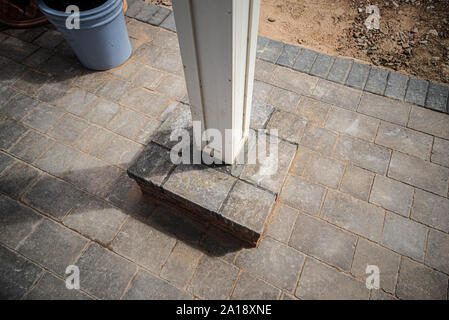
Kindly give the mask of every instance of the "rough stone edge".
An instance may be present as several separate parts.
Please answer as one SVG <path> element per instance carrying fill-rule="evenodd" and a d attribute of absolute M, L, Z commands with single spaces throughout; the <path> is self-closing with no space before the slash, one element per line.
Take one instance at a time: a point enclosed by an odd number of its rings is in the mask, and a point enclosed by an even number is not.
<path fill-rule="evenodd" d="M 423 80 L 429 83 L 427 87 L 425 95 L 425 101 L 424 105 L 420 105 L 420 106 L 434 111 L 441 112 L 449 114 L 449 97 L 446 97 L 446 110 L 443 111 L 433 108 L 427 104 L 427 97 L 428 89 L 430 84 L 439 84 L 437 83 L 426 80 Z M 163 28 L 172 32 L 176 32 L 172 28 L 164 27 L 165 20 L 169 19 L 172 13 L 172 11 L 163 22 L 154 26 L 159 26 Z M 371 65 L 367 63 L 361 63 L 369 66 L 373 69 L 386 70 L 388 73 L 387 80 L 389 77 L 390 73 L 396 73 L 398 72 L 388 70 L 388 69 L 376 67 Z M 298 48 L 298 54 L 303 48 L 302 47 L 284 43 L 285 42 L 280 42 L 285 46 L 293 46 Z M 285 67 L 285 65 L 279 63 L 279 55 L 274 62 L 274 64 Z M 355 59 L 349 59 L 340 57 L 338 58 L 354 62 L 360 62 Z M 392 99 L 403 101 L 405 102 L 405 94 L 402 99 L 398 99 L 394 98 Z M 350 87 L 347 83 L 347 78 L 343 84 L 344 85 Z M 308 75 L 313 67 L 313 63 L 311 67 L 307 73 Z M 142 0 L 132 0 L 133 3 L 137 1 L 144 1 Z M 308 49 L 308 50 L 313 51 L 319 54 L 320 52 Z M 288 68 L 293 69 L 292 65 L 286 67 Z M 408 86 L 408 82 L 405 91 L 407 93 Z M 318 77 L 331 81 L 333 81 L 319 76 Z M 381 96 L 387 97 L 384 92 Z M 329 67 L 331 68 L 336 59 Z M 364 87 L 360 90 L 366 91 Z M 410 80 L 414 77 L 409 76 Z M 449 86 L 445 85 L 444 86 L 449 88 Z M 272 63 L 274 61 L 267 61 Z M 145 5 L 149 5 L 146 2 Z M 270 41 L 271 39 L 266 38 Z M 336 56 L 331 55 L 335 58 Z M 260 36 L 258 37 L 265 38 Z"/>

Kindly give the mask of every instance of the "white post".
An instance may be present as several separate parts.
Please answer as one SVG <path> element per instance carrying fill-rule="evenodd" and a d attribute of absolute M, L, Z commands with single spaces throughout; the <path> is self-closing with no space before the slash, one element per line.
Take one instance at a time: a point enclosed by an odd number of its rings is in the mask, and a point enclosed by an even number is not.
<path fill-rule="evenodd" d="M 221 133 L 221 149 L 215 145 L 213 149 L 214 158 L 232 164 L 248 138 L 251 109 L 254 72 L 260 4 L 260 0 L 173 0 L 173 6 L 175 19 L 192 115 L 193 121 L 201 121 L 201 127 L 202 133 L 214 129 Z M 226 129 L 232 129 L 232 137 L 226 139 Z M 203 149 L 206 143 L 196 141 L 195 145 Z"/>

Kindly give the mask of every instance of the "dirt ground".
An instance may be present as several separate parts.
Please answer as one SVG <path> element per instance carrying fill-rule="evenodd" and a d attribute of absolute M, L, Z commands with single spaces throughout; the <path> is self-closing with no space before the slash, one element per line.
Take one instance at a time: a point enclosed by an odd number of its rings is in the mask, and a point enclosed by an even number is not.
<path fill-rule="evenodd" d="M 374 65 L 432 81 L 449 84 L 449 0 L 396 0 L 392 1 L 372 0 L 262 0 L 259 34 L 270 38 L 288 43 L 295 44 L 329 54 L 358 59 Z M 380 30 L 368 30 L 364 24 L 369 15 L 366 11 L 368 5 L 377 5 L 380 11 Z M 171 0 L 149 0 L 155 3 L 171 7 Z"/>

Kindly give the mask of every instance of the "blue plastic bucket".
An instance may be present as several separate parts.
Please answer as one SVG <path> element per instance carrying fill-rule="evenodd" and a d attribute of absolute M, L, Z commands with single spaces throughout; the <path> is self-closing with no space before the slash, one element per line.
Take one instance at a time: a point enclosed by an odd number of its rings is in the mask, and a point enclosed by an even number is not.
<path fill-rule="evenodd" d="M 40 9 L 51 23 L 61 32 L 82 64 L 89 69 L 100 70 L 105 70 L 117 67 L 121 65 L 127 61 L 131 55 L 132 50 L 128 35 L 123 9 L 123 0 L 109 0 L 99 7 L 89 10 L 80 12 L 80 29 L 66 29 L 66 21 L 70 14 L 49 8 L 42 0 L 36 0 Z"/>

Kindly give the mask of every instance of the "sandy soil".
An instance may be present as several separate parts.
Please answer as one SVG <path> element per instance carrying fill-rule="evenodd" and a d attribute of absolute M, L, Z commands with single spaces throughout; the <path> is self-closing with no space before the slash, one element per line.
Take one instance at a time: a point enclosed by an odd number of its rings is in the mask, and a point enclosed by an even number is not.
<path fill-rule="evenodd" d="M 264 36 L 288 43 L 295 44 L 329 54 L 358 59 L 374 65 L 380 66 L 403 73 L 438 82 L 449 84 L 449 0 L 376 0 L 262 0 L 259 33 Z M 369 15 L 364 11 L 369 4 L 376 4 L 380 10 L 380 30 L 367 30 L 364 23 Z M 171 0 L 149 0 L 155 3 L 170 6 Z"/>

